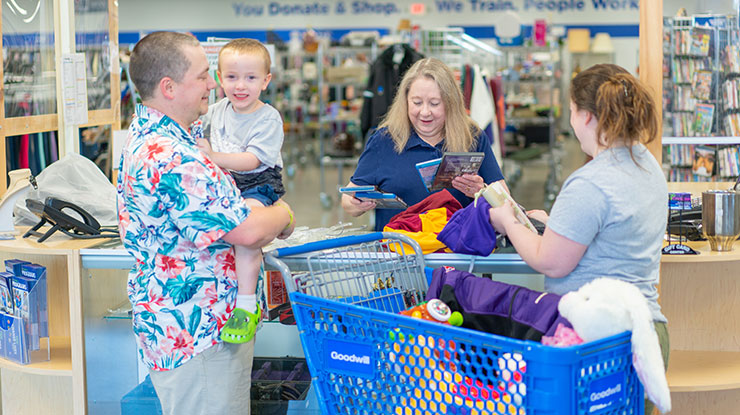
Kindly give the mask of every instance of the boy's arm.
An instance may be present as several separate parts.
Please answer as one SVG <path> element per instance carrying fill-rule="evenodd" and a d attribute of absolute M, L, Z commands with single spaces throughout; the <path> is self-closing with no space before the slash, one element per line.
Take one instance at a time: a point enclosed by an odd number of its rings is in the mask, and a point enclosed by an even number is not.
<path fill-rule="evenodd" d="M 257 168 L 261 163 L 259 159 L 253 154 L 248 151 L 237 153 L 232 153 L 214 152 L 208 140 L 200 138 L 196 140 L 199 148 L 202 152 L 209 156 L 214 163 L 220 167 L 230 170 L 239 171 L 249 171 Z"/>
<path fill-rule="evenodd" d="M 228 170 L 239 171 L 250 171 L 255 169 L 261 165 L 260 160 L 253 154 L 246 150 L 245 152 L 233 153 L 211 152 L 210 156 L 213 162 L 217 165 Z"/>

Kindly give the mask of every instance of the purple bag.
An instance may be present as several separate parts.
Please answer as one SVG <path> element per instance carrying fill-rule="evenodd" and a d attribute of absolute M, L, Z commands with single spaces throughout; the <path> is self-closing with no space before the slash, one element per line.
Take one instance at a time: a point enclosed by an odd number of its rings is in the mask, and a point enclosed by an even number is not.
<path fill-rule="evenodd" d="M 557 307 L 561 296 L 532 290 L 518 286 L 499 282 L 447 267 L 442 267 L 434 270 L 432 279 L 426 299 L 438 298 L 447 304 L 452 311 L 459 311 L 463 316 L 463 327 L 523 340 L 540 341 L 543 335 L 553 336 L 559 322 L 572 329 L 571 323 L 559 314 Z"/>

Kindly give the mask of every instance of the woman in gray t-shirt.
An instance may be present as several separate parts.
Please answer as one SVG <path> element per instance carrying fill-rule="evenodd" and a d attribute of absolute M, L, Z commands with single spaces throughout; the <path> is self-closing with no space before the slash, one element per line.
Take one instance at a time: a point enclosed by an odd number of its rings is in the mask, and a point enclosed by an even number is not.
<path fill-rule="evenodd" d="M 542 236 L 533 233 L 516 220 L 511 204 L 489 210 L 491 223 L 499 233 L 506 234 L 524 261 L 535 270 L 544 274 L 546 290 L 560 295 L 576 290 L 593 279 L 607 277 L 626 281 L 638 287 L 648 301 L 659 338 L 666 368 L 669 348 L 666 320 L 657 301 L 661 251 L 667 218 L 668 194 L 666 180 L 659 164 L 643 144 L 656 139 L 658 132 L 658 120 L 653 99 L 639 80 L 617 65 L 600 64 L 581 72 L 571 82 L 570 122 L 583 151 L 594 159 L 573 173 L 565 182 L 554 204 L 549 217 L 542 211 L 530 212 L 531 216 L 548 224 Z"/>

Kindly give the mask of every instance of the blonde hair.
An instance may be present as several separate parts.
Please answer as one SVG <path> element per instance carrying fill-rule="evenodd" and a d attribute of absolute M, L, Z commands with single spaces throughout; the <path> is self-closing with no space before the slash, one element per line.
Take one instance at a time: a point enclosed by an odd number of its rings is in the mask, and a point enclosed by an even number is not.
<path fill-rule="evenodd" d="M 647 88 L 636 78 L 623 68 L 613 64 L 599 64 L 591 67 L 579 73 L 571 82 L 571 99 L 579 110 L 585 110 L 593 114 L 597 120 L 597 129 L 596 133 L 600 143 L 608 147 L 612 147 L 616 145 L 626 145 L 630 150 L 634 144 L 639 142 L 648 143 L 657 138 L 659 127 L 655 103 Z"/>
<path fill-rule="evenodd" d="M 256 40 L 247 38 L 239 38 L 230 41 L 219 50 L 218 69 L 220 72 L 221 68 L 221 58 L 224 53 L 247 54 L 261 57 L 265 66 L 265 73 L 270 74 L 271 60 L 269 52 L 265 46 L 260 42 Z"/>
<path fill-rule="evenodd" d="M 443 134 L 444 138 L 443 151 L 464 152 L 470 151 L 474 143 L 475 138 L 481 130 L 465 111 L 462 91 L 450 68 L 441 61 L 435 58 L 426 58 L 418 61 L 408 69 L 400 83 L 392 104 L 378 128 L 387 128 L 394 143 L 395 150 L 399 153 L 404 149 L 411 133 L 411 125 L 408 114 L 408 95 L 411 85 L 420 78 L 425 78 L 434 81 L 438 86 L 445 109 L 446 119 Z"/>

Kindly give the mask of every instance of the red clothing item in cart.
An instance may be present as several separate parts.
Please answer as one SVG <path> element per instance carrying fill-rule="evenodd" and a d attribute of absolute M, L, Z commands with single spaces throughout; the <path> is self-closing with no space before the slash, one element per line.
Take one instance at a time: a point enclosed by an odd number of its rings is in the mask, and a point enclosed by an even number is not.
<path fill-rule="evenodd" d="M 418 203 L 411 206 L 392 217 L 386 227 L 397 230 L 416 231 L 422 231 L 419 215 L 436 208 L 446 208 L 448 221 L 457 210 L 462 209 L 462 205 L 455 198 L 447 189 L 432 194 Z"/>
<path fill-rule="evenodd" d="M 424 254 L 435 252 L 450 252 L 443 243 L 437 240 L 437 236 L 442 230 L 455 212 L 462 208 L 461 204 L 444 188 L 442 191 L 433 194 L 391 218 L 390 222 L 382 230 L 405 234 L 419 243 Z"/>

